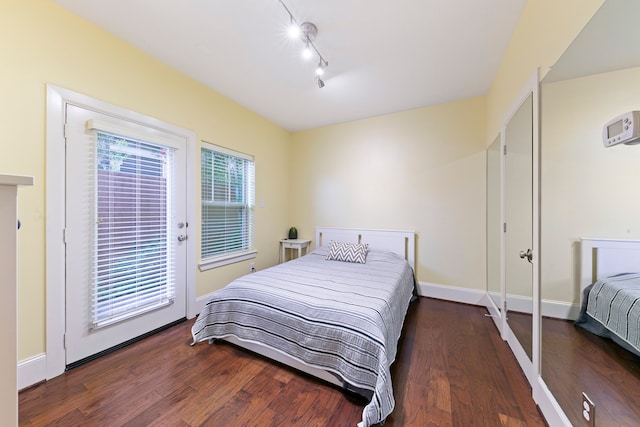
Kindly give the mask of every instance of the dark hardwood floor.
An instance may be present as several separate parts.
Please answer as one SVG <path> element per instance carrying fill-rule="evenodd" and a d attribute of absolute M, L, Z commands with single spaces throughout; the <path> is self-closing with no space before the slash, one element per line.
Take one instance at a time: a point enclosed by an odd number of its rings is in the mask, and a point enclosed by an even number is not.
<path fill-rule="evenodd" d="M 518 340 L 523 349 L 530 359 L 532 359 L 533 349 L 532 350 L 533 343 L 532 339 L 533 319 L 531 314 L 512 311 L 509 311 L 507 318 L 508 323 L 512 331 Z"/>
<path fill-rule="evenodd" d="M 581 416 L 581 393 L 585 391 L 595 404 L 596 410 L 595 425 L 599 427 L 640 427 L 640 358 L 618 346 L 610 340 L 599 337 L 574 326 L 571 321 L 548 318 L 543 318 L 542 327 L 542 377 L 573 425 L 577 426 L 586 425 Z"/>
<path fill-rule="evenodd" d="M 209 345 L 203 342 L 191 348 L 190 326 L 194 321 L 188 321 L 106 356 L 74 369 L 56 378 L 23 391 L 19 394 L 19 426 L 346 426 L 355 426 L 360 420 L 364 403 L 333 387 L 228 344 Z M 397 359 L 392 368 L 396 406 L 384 427 L 407 426 L 545 426 L 544 422 L 531 397 L 531 390 L 514 357 L 483 308 L 425 298 L 421 299 L 410 308 L 401 340 Z"/>

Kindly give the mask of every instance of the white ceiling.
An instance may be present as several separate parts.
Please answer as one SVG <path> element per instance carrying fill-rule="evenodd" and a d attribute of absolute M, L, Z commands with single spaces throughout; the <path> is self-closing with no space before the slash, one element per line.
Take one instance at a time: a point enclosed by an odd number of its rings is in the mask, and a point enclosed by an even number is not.
<path fill-rule="evenodd" d="M 299 22 L 309 21 L 319 27 L 315 45 L 329 63 L 324 79 L 326 86 L 320 90 L 316 84 L 314 70 L 317 60 L 305 62 L 300 55 L 302 42 L 289 40 L 285 34 L 290 18 L 278 0 L 53 0 L 58 4 L 103 28 L 187 75 L 290 131 L 312 128 L 483 95 L 487 93 L 527 0 L 283 0 Z"/>

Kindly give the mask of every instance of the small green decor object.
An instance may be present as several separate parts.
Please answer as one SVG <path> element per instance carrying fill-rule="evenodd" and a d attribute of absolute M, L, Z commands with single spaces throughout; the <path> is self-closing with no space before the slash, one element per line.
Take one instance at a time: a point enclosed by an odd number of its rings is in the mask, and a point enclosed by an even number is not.
<path fill-rule="evenodd" d="M 291 227 L 289 230 L 288 237 L 290 239 L 297 239 L 297 230 L 295 227 Z"/>

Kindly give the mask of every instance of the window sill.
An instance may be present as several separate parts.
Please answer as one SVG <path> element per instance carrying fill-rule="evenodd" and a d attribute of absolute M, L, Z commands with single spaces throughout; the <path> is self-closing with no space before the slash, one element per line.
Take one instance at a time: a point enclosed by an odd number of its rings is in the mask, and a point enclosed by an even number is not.
<path fill-rule="evenodd" d="M 256 258 L 257 251 L 253 250 L 254 251 L 250 251 L 226 255 L 221 256 L 212 258 L 205 259 L 200 261 L 199 266 L 200 271 L 204 271 L 215 268 L 251 259 Z"/>

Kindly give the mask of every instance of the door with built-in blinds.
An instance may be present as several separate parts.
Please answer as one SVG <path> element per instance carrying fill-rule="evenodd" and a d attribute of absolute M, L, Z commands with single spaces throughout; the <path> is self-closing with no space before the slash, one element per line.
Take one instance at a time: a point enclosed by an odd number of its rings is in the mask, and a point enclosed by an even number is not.
<path fill-rule="evenodd" d="M 185 317 L 186 313 L 186 189 L 186 141 L 183 137 L 72 105 L 66 105 L 66 220 L 65 231 L 66 253 L 66 331 L 65 336 L 66 364 L 70 365 Z"/>

